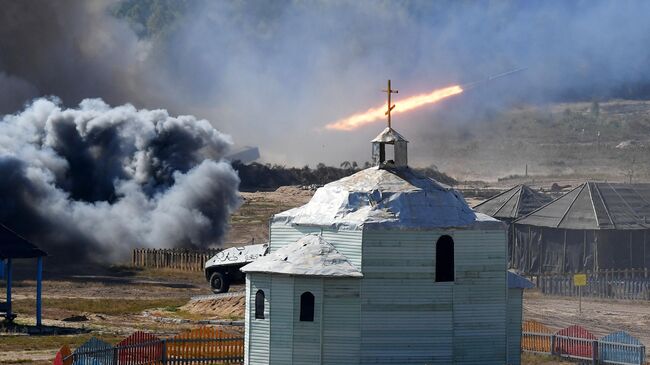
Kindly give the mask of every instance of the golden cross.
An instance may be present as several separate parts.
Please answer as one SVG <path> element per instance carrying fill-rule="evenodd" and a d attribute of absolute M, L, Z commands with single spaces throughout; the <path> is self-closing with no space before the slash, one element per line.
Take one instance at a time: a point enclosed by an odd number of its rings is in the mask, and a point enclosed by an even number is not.
<path fill-rule="evenodd" d="M 382 90 L 382 91 L 387 93 L 387 100 L 388 98 L 387 105 L 387 110 L 384 115 L 387 115 L 388 119 L 388 127 L 391 128 L 391 111 L 395 108 L 395 104 L 391 105 L 391 94 L 394 93 L 398 93 L 398 90 L 395 90 L 391 89 L 391 81 L 389 78 L 388 82 L 388 86 L 387 90 Z"/>

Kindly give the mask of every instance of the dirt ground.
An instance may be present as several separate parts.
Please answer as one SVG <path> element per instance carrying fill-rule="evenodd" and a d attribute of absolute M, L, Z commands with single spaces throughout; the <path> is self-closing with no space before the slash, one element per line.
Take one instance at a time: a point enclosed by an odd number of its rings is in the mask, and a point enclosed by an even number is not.
<path fill-rule="evenodd" d="M 213 300 L 194 300 L 181 307 L 180 310 L 203 317 L 210 317 L 214 319 L 240 319 L 244 317 L 245 313 L 245 293 L 242 291 L 240 295 Z"/>
<path fill-rule="evenodd" d="M 163 337 L 172 336 L 184 330 L 198 326 L 197 320 L 216 318 L 230 320 L 242 319 L 243 310 L 203 315 L 183 308 L 192 296 L 212 294 L 201 272 L 183 272 L 167 270 L 136 270 L 122 267 L 102 268 L 93 271 L 85 269 L 73 275 L 46 267 L 43 286 L 43 325 L 60 332 L 76 328 L 76 333 L 63 335 L 31 336 L 21 333 L 35 324 L 35 282 L 31 280 L 20 280 L 30 272 L 21 272 L 18 264 L 17 280 L 14 292 L 14 311 L 19 314 L 16 322 L 22 326 L 17 329 L 18 333 L 0 333 L 0 364 L 49 364 L 60 347 L 65 344 L 75 348 L 93 336 L 114 344 L 137 330 L 145 330 Z M 234 286 L 232 290 L 243 290 L 242 286 Z M 99 271 L 102 275 L 95 275 Z"/>
<path fill-rule="evenodd" d="M 309 187 L 288 186 L 278 188 L 276 191 L 266 192 L 242 192 L 243 204 L 239 211 L 232 216 L 231 229 L 225 241 L 231 246 L 243 245 L 253 243 L 263 243 L 269 241 L 268 224 L 271 217 L 275 214 L 307 203 L 315 191 Z"/>
<path fill-rule="evenodd" d="M 242 320 L 246 300 L 241 294 L 218 300 L 189 301 L 192 296 L 210 294 L 208 286 L 200 272 L 191 273 L 165 270 L 136 270 L 119 267 L 103 269 L 100 276 L 87 273 L 72 275 L 46 271 L 46 280 L 44 284 L 44 325 L 53 327 L 78 329 L 80 333 L 52 336 L 30 336 L 23 334 L 0 334 L 0 364 L 49 364 L 58 349 L 65 343 L 74 349 L 92 336 L 114 343 L 137 330 L 146 330 L 162 337 L 171 336 L 183 330 L 199 326 L 198 321 L 207 319 Z M 580 324 L 599 337 L 615 330 L 624 330 L 639 338 L 645 343 L 650 343 L 650 307 L 647 303 L 583 299 L 583 312 L 579 315 L 577 299 L 568 298 L 546 297 L 534 292 L 526 293 L 524 305 L 524 317 L 542 322 L 555 330 L 574 324 Z M 18 323 L 25 325 L 33 325 L 34 298 L 35 286 L 32 280 L 19 280 L 14 294 L 16 310 L 19 314 Z M 541 356 L 525 355 L 523 363 L 529 365 L 566 364 L 557 359 Z M 83 319 L 77 323 L 64 320 L 76 317 Z M 241 292 L 243 287 L 234 285 L 233 292 Z"/>
<path fill-rule="evenodd" d="M 623 330 L 640 339 L 643 344 L 650 345 L 650 303 L 643 302 L 608 300 L 582 298 L 582 313 L 579 313 L 579 303 L 578 298 L 548 297 L 535 292 L 525 294 L 524 307 L 524 318 L 538 321 L 548 326 L 555 331 L 574 324 L 581 325 L 598 337 L 617 331 Z"/>

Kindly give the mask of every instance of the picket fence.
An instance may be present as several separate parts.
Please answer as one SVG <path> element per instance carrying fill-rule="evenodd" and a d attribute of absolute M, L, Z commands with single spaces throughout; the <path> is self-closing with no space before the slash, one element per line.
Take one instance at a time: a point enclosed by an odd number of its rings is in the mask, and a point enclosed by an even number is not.
<path fill-rule="evenodd" d="M 524 352 L 540 353 L 583 361 L 587 361 L 597 364 L 644 365 L 646 360 L 645 346 L 636 338 L 623 331 L 611 333 L 599 339 L 583 327 L 574 325 L 555 332 L 538 322 L 526 320 L 523 324 L 521 345 Z"/>
<path fill-rule="evenodd" d="M 645 268 L 644 270 L 608 270 L 592 273 L 587 273 L 587 285 L 582 287 L 582 296 L 589 297 L 630 300 L 650 300 L 650 272 Z M 579 288 L 573 285 L 573 274 L 552 274 L 537 276 L 537 287 L 545 294 L 552 295 L 577 297 L 579 294 Z"/>
<path fill-rule="evenodd" d="M 222 250 L 220 249 L 197 250 L 177 249 L 134 249 L 132 255 L 132 264 L 134 267 L 147 268 L 163 268 L 188 271 L 203 271 L 205 262 Z"/>
<path fill-rule="evenodd" d="M 201 327 L 178 335 L 168 339 L 161 339 L 152 334 L 144 332 L 137 332 L 126 338 L 114 346 L 98 339 L 92 338 L 72 352 L 68 346 L 63 346 L 56 355 L 53 365 L 163 365 L 222 364 L 242 364 L 244 360 L 244 336 L 237 332 L 215 327 Z"/>

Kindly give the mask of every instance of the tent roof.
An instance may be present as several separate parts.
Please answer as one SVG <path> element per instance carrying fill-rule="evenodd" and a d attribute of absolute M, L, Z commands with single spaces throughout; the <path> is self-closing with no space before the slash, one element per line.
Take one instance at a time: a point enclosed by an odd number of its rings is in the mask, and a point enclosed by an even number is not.
<path fill-rule="evenodd" d="M 608 229 L 650 229 L 650 184 L 630 184 L 599 182 L 585 182 L 561 197 L 523 217 L 514 222 L 519 224 L 569 229 L 603 230 Z"/>
<path fill-rule="evenodd" d="M 242 272 L 252 272 L 271 273 L 291 275 L 302 275 L 328 277 L 362 277 L 361 272 L 342 254 L 333 246 L 318 235 L 311 234 L 304 236 L 298 240 L 285 246 L 281 247 L 275 252 L 259 258 L 241 269 Z"/>
<path fill-rule="evenodd" d="M 5 226 L 0 223 L 0 259 L 15 258 L 33 258 L 47 256 L 47 254 L 33 244 L 17 234 Z"/>
<path fill-rule="evenodd" d="M 552 197 L 546 195 L 539 192 L 535 191 L 526 185 L 521 184 L 513 187 L 475 206 L 474 210 L 499 219 L 514 219 L 522 217 L 528 214 L 538 208 L 551 201 Z"/>

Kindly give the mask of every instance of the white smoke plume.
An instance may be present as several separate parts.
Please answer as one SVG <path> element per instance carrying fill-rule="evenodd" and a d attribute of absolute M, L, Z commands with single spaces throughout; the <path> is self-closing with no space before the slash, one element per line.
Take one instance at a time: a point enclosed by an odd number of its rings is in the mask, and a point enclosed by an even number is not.
<path fill-rule="evenodd" d="M 219 243 L 227 229 L 228 217 L 241 204 L 238 192 L 239 178 L 228 162 L 221 161 L 232 142 L 230 137 L 219 132 L 207 121 L 188 116 L 171 117 L 166 110 L 139 110 L 131 105 L 111 107 L 99 99 L 86 99 L 76 108 L 64 108 L 56 98 L 34 100 L 20 113 L 5 116 L 0 122 L 0 187 L 0 220 L 56 256 L 84 257 L 110 261 L 124 258 L 133 246 L 155 247 L 202 246 Z"/>

